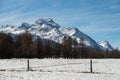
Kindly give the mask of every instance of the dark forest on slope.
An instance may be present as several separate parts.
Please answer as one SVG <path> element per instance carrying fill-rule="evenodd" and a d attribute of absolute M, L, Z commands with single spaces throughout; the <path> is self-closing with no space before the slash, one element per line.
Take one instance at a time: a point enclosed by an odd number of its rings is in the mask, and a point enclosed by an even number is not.
<path fill-rule="evenodd" d="M 31 39 L 33 38 L 32 37 L 31 33 L 30 33 L 26 31 L 26 32 L 23 33 L 18 35 L 16 38 L 16 40 L 14 40 L 10 34 L 6 34 L 2 32 L 0 34 L 0 57 L 1 59 L 20 58 L 120 58 L 120 53 L 118 49 L 115 49 L 111 51 L 108 51 L 106 48 L 106 51 L 99 51 L 98 49 L 94 49 L 87 47 L 85 47 L 84 40 L 85 39 L 81 39 L 80 43 L 78 44 L 76 40 L 74 40 L 70 37 L 64 37 L 63 42 L 62 44 L 55 43 L 53 46 L 53 43 L 49 40 L 48 40 L 44 43 L 43 44 L 43 40 L 39 37 L 38 36 L 36 40 Z"/>

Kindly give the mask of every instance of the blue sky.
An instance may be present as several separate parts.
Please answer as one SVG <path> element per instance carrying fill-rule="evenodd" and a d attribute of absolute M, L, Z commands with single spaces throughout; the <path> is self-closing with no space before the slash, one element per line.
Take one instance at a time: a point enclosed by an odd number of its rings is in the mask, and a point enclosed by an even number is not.
<path fill-rule="evenodd" d="M 120 0 L 0 0 L 0 25 L 4 25 L 8 24 L 13 25 L 20 25 L 20 23 L 25 22 L 29 22 L 29 23 L 33 22 L 39 18 L 52 18 L 59 24 L 66 27 L 75 27 L 79 28 L 79 30 L 85 33 L 91 37 L 95 40 L 99 42 L 106 40 L 110 42 L 115 48 L 117 47 L 120 49 L 120 9 Z"/>

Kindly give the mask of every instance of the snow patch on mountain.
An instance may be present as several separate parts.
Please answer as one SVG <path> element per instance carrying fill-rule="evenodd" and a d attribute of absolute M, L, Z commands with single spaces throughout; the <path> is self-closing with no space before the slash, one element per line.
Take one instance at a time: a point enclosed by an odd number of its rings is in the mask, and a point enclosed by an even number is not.
<path fill-rule="evenodd" d="M 105 41 L 98 44 L 100 45 L 104 48 L 109 50 L 110 51 L 114 49 L 110 44 L 108 41 Z"/>

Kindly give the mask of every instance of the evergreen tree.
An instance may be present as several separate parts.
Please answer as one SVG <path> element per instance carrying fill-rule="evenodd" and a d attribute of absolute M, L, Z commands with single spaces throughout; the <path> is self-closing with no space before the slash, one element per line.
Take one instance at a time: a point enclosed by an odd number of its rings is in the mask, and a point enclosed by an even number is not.
<path fill-rule="evenodd" d="M 32 54 L 35 52 L 33 52 L 34 48 L 32 39 L 32 35 L 27 31 L 26 32 L 19 35 L 18 36 L 16 40 L 16 49 L 15 53 L 16 57 L 20 57 L 25 58 L 27 57 L 30 58 L 34 55 L 36 54 Z"/>
<path fill-rule="evenodd" d="M 38 58 L 42 58 L 43 56 L 43 46 L 42 41 L 40 37 L 37 37 L 37 38 L 35 42 L 37 52 L 37 56 Z"/>
<path fill-rule="evenodd" d="M 11 38 L 10 34 L 0 33 L 0 58 L 12 58 L 14 54 L 14 43 L 12 37 Z"/>
<path fill-rule="evenodd" d="M 120 53 L 117 47 L 116 49 L 112 50 L 111 53 L 111 58 L 120 58 Z"/>
<path fill-rule="evenodd" d="M 80 51 L 82 58 L 86 58 L 87 54 L 86 51 L 85 42 L 84 44 L 84 39 L 82 37 L 80 40 Z"/>
<path fill-rule="evenodd" d="M 65 58 L 71 58 L 72 56 L 72 41 L 71 37 L 64 37 L 63 42 L 63 54 Z"/>
<path fill-rule="evenodd" d="M 55 52 L 54 56 L 57 58 L 60 58 L 62 54 L 62 45 L 56 43 L 54 51 Z"/>
<path fill-rule="evenodd" d="M 44 57 L 45 57 L 47 58 L 52 57 L 51 48 L 52 48 L 50 42 L 50 40 L 47 40 L 49 41 L 45 44 L 44 49 Z"/>

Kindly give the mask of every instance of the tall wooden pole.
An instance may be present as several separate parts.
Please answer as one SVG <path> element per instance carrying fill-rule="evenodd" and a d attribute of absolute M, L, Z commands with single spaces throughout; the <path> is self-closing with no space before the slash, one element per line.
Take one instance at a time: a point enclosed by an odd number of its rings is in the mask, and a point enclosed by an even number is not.
<path fill-rule="evenodd" d="M 27 59 L 27 71 L 29 71 L 30 70 L 29 65 L 29 59 Z"/>
<path fill-rule="evenodd" d="M 90 73 L 93 73 L 92 66 L 92 59 L 90 59 Z"/>

